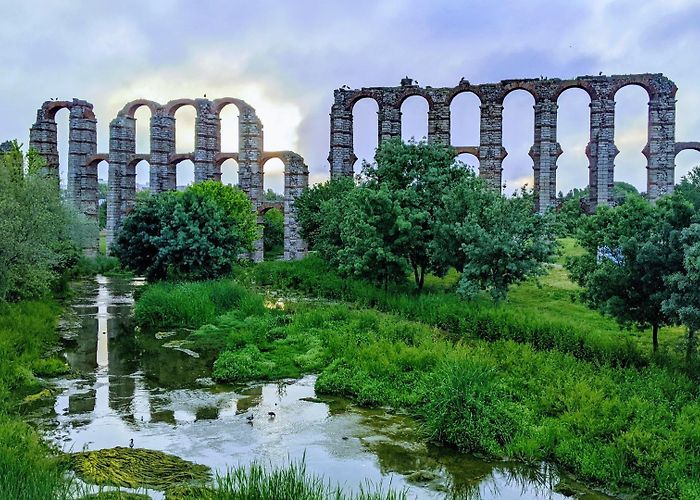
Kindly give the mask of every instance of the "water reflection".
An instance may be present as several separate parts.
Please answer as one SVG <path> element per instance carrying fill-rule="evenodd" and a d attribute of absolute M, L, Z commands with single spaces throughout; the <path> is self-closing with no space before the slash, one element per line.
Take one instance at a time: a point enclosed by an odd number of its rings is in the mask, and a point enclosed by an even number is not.
<path fill-rule="evenodd" d="M 336 398 L 317 399 L 314 389 L 315 377 L 235 388 L 215 385 L 206 379 L 212 360 L 202 356 L 196 359 L 183 352 L 162 347 L 164 343 L 185 337 L 186 333 L 157 340 L 153 335 L 136 335 L 130 322 L 134 290 L 143 282 L 98 277 L 97 281 L 81 284 L 73 308 L 75 321 L 66 321 L 66 337 L 71 339 L 65 356 L 81 376 L 57 381 L 62 390 L 55 403 L 56 418 L 47 435 L 66 450 L 93 449 L 127 445 L 132 438 L 136 446 L 165 451 L 224 472 L 227 468 L 256 460 L 277 465 L 305 456 L 308 469 L 354 491 L 364 480 L 409 490 L 409 498 L 566 498 L 554 490 L 560 477 L 549 467 L 532 468 L 504 462 L 492 463 L 422 442 L 417 423 L 408 417 L 354 407 L 348 401 Z M 600 497 L 587 491 L 588 498 Z M 252 425 L 246 418 L 253 415 Z"/>

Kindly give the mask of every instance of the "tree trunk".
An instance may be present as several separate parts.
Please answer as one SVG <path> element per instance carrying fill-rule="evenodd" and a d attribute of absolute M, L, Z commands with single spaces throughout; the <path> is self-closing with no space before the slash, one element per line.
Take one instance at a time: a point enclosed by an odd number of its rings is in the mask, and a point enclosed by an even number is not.
<path fill-rule="evenodd" d="M 419 291 L 423 291 L 422 290 L 424 286 L 425 270 L 425 268 L 421 268 L 420 271 L 419 285 L 418 286 Z"/>
<path fill-rule="evenodd" d="M 658 341 L 658 337 L 659 325 L 655 323 L 652 326 L 652 332 L 653 348 L 653 352 L 657 354 L 659 344 Z"/>

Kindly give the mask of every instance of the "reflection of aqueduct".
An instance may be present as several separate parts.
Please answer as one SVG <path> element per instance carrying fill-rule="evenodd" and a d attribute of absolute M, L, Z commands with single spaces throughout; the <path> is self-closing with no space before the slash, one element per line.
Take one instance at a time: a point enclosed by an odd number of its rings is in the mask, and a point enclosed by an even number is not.
<path fill-rule="evenodd" d="M 643 152 L 647 159 L 647 193 L 652 200 L 673 190 L 675 155 L 686 148 L 700 151 L 700 142 L 675 143 L 675 84 L 660 73 L 635 75 L 585 76 L 570 80 L 546 79 L 505 80 L 495 84 L 474 85 L 463 79 L 455 88 L 418 87 L 410 78 L 403 79 L 400 87 L 374 87 L 351 90 L 344 88 L 335 91 L 335 100 L 331 112 L 330 164 L 332 177 L 351 176 L 356 158 L 353 152 L 353 105 L 362 98 L 374 99 L 378 105 L 379 141 L 401 136 L 401 104 L 410 96 L 422 96 L 428 102 L 428 140 L 450 144 L 450 105 L 453 98 L 464 92 L 473 92 L 481 101 L 480 145 L 454 145 L 457 153 L 471 153 L 480 161 L 480 173 L 492 186 L 501 189 L 502 163 L 507 153 L 502 144 L 502 122 L 503 100 L 512 91 L 523 88 L 534 96 L 534 143 L 529 152 L 533 162 L 535 191 L 538 211 L 543 211 L 555 202 L 557 158 L 562 152 L 556 136 L 557 118 L 557 99 L 567 89 L 575 87 L 585 90 L 590 97 L 590 140 L 586 150 L 589 162 L 590 207 L 608 203 L 613 195 L 614 160 L 618 152 L 614 141 L 615 93 L 626 85 L 639 85 L 649 94 L 648 125 L 648 142 Z"/>
<path fill-rule="evenodd" d="M 257 213 L 261 215 L 269 206 L 263 201 L 263 171 L 265 163 L 272 158 L 278 158 L 284 163 L 284 259 L 299 259 L 306 253 L 306 245 L 299 235 L 294 208 L 294 199 L 308 184 L 308 168 L 300 155 L 290 151 L 265 152 L 263 145 L 263 126 L 253 107 L 240 99 L 226 98 L 211 100 L 201 98 L 173 100 L 164 105 L 149 100 L 137 100 L 127 104 L 110 124 L 109 154 L 97 154 L 96 121 L 92 104 L 82 100 L 45 102 L 37 113 L 37 120 L 30 130 L 30 145 L 46 158 L 48 171 L 58 179 L 59 166 L 55 114 L 65 107 L 70 111 L 67 198 L 89 217 L 95 218 L 97 213 L 97 166 L 102 160 L 109 163 L 107 211 L 107 244 L 111 243 L 123 219 L 134 206 L 136 190 L 136 164 L 146 159 L 150 166 L 150 190 L 155 193 L 176 189 L 176 166 L 181 161 L 190 160 L 194 163 L 195 181 L 210 179 L 221 180 L 221 164 L 228 159 L 234 159 L 239 165 L 239 185 L 249 196 Z M 175 113 L 181 106 L 194 106 L 196 112 L 194 153 L 176 155 L 175 140 Z M 239 153 L 221 152 L 220 111 L 229 104 L 236 106 L 239 112 Z M 136 154 L 136 126 L 135 113 L 143 105 L 151 110 L 150 129 L 150 154 Z M 256 242 L 254 260 L 262 260 L 262 240 Z"/>

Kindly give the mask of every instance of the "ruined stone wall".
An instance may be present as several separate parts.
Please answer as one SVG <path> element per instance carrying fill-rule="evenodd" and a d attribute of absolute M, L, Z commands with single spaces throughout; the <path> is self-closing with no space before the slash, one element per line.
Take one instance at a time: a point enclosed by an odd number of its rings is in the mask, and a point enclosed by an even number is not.
<path fill-rule="evenodd" d="M 462 79 L 456 87 L 420 87 L 408 78 L 403 79 L 400 86 L 351 89 L 346 87 L 336 90 L 330 115 L 331 121 L 329 163 L 332 177 L 351 176 L 356 158 L 353 151 L 353 106 L 359 99 L 370 98 L 378 103 L 379 141 L 401 136 L 401 106 L 405 99 L 414 95 L 422 96 L 428 102 L 428 141 L 453 145 L 457 151 L 474 151 L 480 163 L 480 173 L 496 190 L 502 187 L 502 163 L 507 154 L 502 142 L 503 101 L 508 94 L 517 89 L 527 90 L 535 99 L 533 142 L 530 152 L 535 182 L 536 210 L 543 211 L 555 204 L 557 160 L 562 151 L 557 139 L 557 101 L 562 92 L 573 87 L 584 89 L 590 95 L 590 138 L 586 151 L 589 161 L 590 207 L 610 203 L 613 195 L 614 160 L 618 152 L 614 139 L 615 93 L 626 85 L 642 86 L 649 94 L 648 143 L 644 151 L 647 158 L 647 193 L 652 200 L 672 191 L 674 183 L 675 156 L 679 150 L 675 141 L 675 84 L 661 74 L 637 74 L 639 75 L 583 76 L 568 80 L 554 78 L 505 80 L 498 83 L 476 85 Z M 480 144 L 452 144 L 450 137 L 450 105 L 454 97 L 463 92 L 472 92 L 481 100 Z"/>
<path fill-rule="evenodd" d="M 104 160 L 108 162 L 107 233 L 107 244 L 109 248 L 124 219 L 134 207 L 136 194 L 136 165 L 143 160 L 149 161 L 150 190 L 155 193 L 176 189 L 176 165 L 189 158 L 195 165 L 195 181 L 208 180 L 221 181 L 221 162 L 232 157 L 239 163 L 239 185 L 249 197 L 262 226 L 260 210 L 263 202 L 263 167 L 267 158 L 278 157 L 284 162 L 285 192 L 284 214 L 285 220 L 284 259 L 297 259 L 306 254 L 306 245 L 300 237 L 293 200 L 308 184 L 308 170 L 302 157 L 291 151 L 264 153 L 263 126 L 253 107 L 241 100 L 233 98 L 224 98 L 212 101 L 207 99 L 179 99 L 163 104 L 141 99 L 127 103 L 110 124 L 109 154 L 97 154 L 96 120 L 90 103 L 75 99 L 71 101 L 48 101 L 37 111 L 37 119 L 30 131 L 30 146 L 38 150 L 47 160 L 47 174 L 59 181 L 59 162 L 55 116 L 57 110 L 65 108 L 70 111 L 68 177 L 67 198 L 87 216 L 97 220 L 97 165 Z M 197 110 L 194 152 L 187 154 L 177 154 L 175 140 L 175 111 L 186 104 L 192 106 Z M 221 152 L 220 111 L 229 103 L 239 108 L 239 152 Z M 142 105 L 150 108 L 150 154 L 136 154 L 136 126 L 135 113 Z M 255 242 L 255 251 L 249 256 L 256 261 L 263 259 L 263 244 L 261 239 Z"/>

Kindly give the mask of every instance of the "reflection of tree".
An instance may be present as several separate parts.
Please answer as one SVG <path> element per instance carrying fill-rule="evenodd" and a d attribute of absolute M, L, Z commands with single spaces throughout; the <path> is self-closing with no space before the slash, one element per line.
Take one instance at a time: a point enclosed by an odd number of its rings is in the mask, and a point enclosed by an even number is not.
<path fill-rule="evenodd" d="M 543 496 L 551 496 L 552 487 L 560 480 L 554 467 L 545 463 L 534 466 L 509 462 L 490 462 L 446 447 L 429 444 L 425 445 L 420 434 L 415 427 L 400 426 L 397 432 L 390 416 L 388 420 L 384 418 L 368 418 L 363 422 L 374 429 L 377 433 L 364 441 L 367 447 L 377 456 L 381 472 L 385 474 L 392 472 L 404 475 L 408 481 L 416 484 L 439 489 L 447 488 L 450 498 L 479 500 L 485 498 L 503 497 L 503 489 L 518 489 L 522 497 Z"/>
<path fill-rule="evenodd" d="M 238 399 L 237 404 L 237 408 L 236 413 L 238 414 L 243 413 L 247 411 L 251 408 L 260 404 L 262 400 L 262 394 L 263 386 L 261 385 L 248 388 L 242 391 L 241 392 L 242 397 Z"/>

